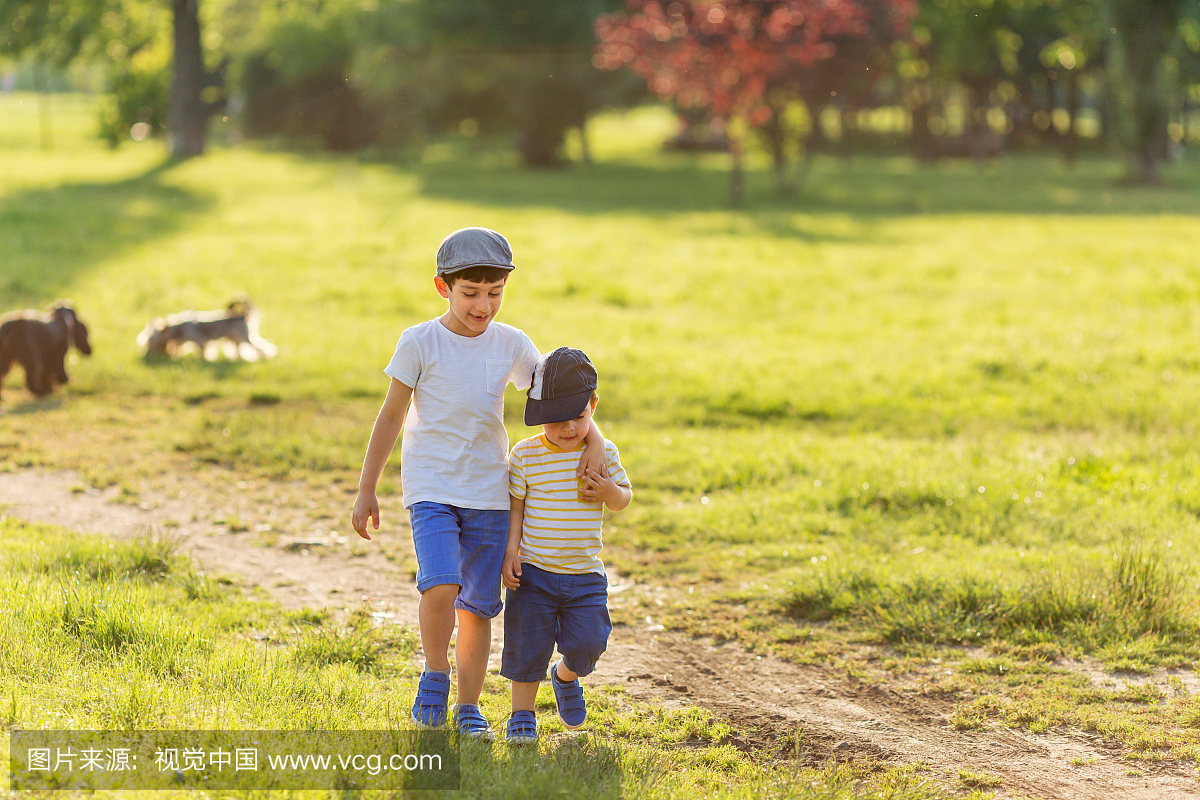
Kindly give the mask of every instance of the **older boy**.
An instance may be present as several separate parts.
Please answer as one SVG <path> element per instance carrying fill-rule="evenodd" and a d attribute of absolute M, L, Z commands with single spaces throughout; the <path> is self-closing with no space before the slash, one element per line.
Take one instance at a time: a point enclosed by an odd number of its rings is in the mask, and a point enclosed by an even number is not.
<path fill-rule="evenodd" d="M 607 578 L 600 558 L 603 506 L 618 512 L 628 506 L 633 494 L 615 444 L 604 439 L 605 467 L 599 471 L 588 468 L 580 481 L 575 477 L 585 438 L 596 430 L 591 418 L 597 405 L 597 374 L 584 352 L 564 346 L 538 361 L 524 415 L 526 425 L 542 425 L 543 433 L 517 443 L 510 454 L 509 475 L 511 502 L 508 543 L 504 557 L 503 574 L 506 595 L 501 675 L 512 680 L 512 714 L 506 728 L 506 741 L 519 744 L 537 741 L 535 698 L 556 643 L 562 657 L 550 670 L 558 714 L 565 727 L 577 728 L 586 720 L 587 709 L 578 678 L 590 674 L 605 648 L 612 628 L 607 606 Z"/>
<path fill-rule="evenodd" d="M 509 443 L 503 421 L 503 391 L 510 381 L 521 389 L 528 387 L 539 353 L 529 338 L 517 328 L 496 322 L 507 279 L 514 268 L 510 243 L 498 233 L 484 228 L 466 228 L 450 234 L 437 250 L 435 288 L 449 306 L 443 315 L 404 330 L 385 372 L 392 379 L 367 449 L 352 517 L 353 528 L 368 540 L 367 521 L 380 528 L 377 483 L 402 428 L 404 433 L 401 451 L 401 476 L 404 505 L 409 511 L 418 566 L 419 624 L 425 663 L 410 716 L 419 726 L 436 727 L 446 722 L 451 669 L 447 651 L 457 615 L 458 627 L 455 654 L 458 671 L 455 725 L 461 734 L 491 741 L 493 732 L 477 706 L 485 675 L 491 634 L 490 621 L 501 611 L 500 572 L 505 548 L 509 509 L 506 455 Z M 602 465 L 602 437 L 595 434 L 594 463 Z"/>

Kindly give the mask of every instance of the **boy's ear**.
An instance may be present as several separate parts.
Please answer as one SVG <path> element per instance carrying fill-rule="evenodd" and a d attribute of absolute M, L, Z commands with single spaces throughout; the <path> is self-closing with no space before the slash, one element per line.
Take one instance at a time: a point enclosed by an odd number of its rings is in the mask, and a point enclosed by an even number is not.
<path fill-rule="evenodd" d="M 435 287 L 441 297 L 448 299 L 451 290 L 445 280 L 440 276 L 435 276 L 434 281 Z"/>

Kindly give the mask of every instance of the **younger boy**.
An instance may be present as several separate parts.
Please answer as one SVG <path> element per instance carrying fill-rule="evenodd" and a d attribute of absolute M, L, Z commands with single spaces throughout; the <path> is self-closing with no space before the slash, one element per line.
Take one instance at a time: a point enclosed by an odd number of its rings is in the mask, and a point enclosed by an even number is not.
<path fill-rule="evenodd" d="M 562 657 L 550 670 L 558 714 L 566 728 L 578 728 L 588 713 L 578 678 L 591 674 L 612 630 L 607 606 L 607 578 L 600 558 L 603 506 L 618 512 L 629 505 L 633 492 L 614 443 L 604 439 L 605 465 L 602 470 L 587 469 L 580 481 L 575 477 L 584 440 L 595 428 L 592 417 L 598 401 L 596 370 L 583 351 L 562 347 L 545 356 L 537 364 L 524 415 L 526 425 L 542 425 L 543 433 L 519 442 L 511 451 L 509 465 L 510 512 L 508 542 L 502 567 L 506 594 L 501 675 L 512 680 L 512 714 L 506 728 L 506 740 L 517 744 L 537 741 L 535 698 L 556 644 Z"/>
<path fill-rule="evenodd" d="M 510 381 L 521 389 L 528 388 L 539 351 L 520 329 L 496 322 L 508 274 L 514 269 L 510 244 L 499 233 L 483 228 L 466 228 L 450 234 L 438 249 L 435 288 L 449 304 L 443 315 L 404 330 L 385 372 L 392 380 L 369 441 L 352 518 L 353 528 L 366 540 L 368 520 L 379 529 L 378 481 L 402 428 L 401 473 L 404 506 L 409 510 L 418 570 L 420 635 L 426 661 L 410 716 L 419 726 L 436 727 L 446 722 L 451 670 L 447 652 L 456 617 L 459 625 L 455 651 L 458 670 L 456 726 L 460 734 L 490 740 L 493 732 L 477 706 L 486 670 L 491 635 L 490 620 L 501 611 L 500 576 L 508 523 L 507 432 L 503 422 L 503 391 Z M 594 463 L 601 468 L 602 437 L 595 433 Z"/>

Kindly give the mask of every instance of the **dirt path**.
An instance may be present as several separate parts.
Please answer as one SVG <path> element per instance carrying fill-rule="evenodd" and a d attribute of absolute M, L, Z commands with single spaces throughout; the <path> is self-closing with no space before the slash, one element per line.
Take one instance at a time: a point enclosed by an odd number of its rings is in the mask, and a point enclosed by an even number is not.
<path fill-rule="evenodd" d="M 959 768 L 1002 778 L 997 797 L 1036 797 L 1045 800 L 1200 800 L 1200 785 L 1193 767 L 1177 764 L 1129 764 L 1094 735 L 1035 734 L 1005 729 L 963 732 L 948 723 L 949 703 L 854 680 L 817 667 L 803 667 L 749 653 L 736 644 L 715 644 L 662 631 L 618 627 L 594 679 L 626 686 L 630 696 L 670 707 L 699 706 L 733 723 L 751 739 L 733 744 L 765 754 L 789 735 L 800 732 L 800 755 L 807 759 L 879 759 L 900 763 L 923 762 L 934 775 L 954 784 Z M 235 575 L 248 591 L 261 590 L 288 608 L 323 607 L 346 610 L 366 602 L 403 624 L 415 624 L 417 597 L 411 575 L 369 543 L 322 529 L 319 523 L 289 526 L 306 534 L 261 534 L 266 525 L 252 504 L 243 502 L 237 510 L 244 533 L 233 533 L 215 521 L 228 512 L 229 498 L 146 493 L 138 507 L 114 502 L 116 491 L 83 490 L 75 475 L 26 472 L 0 474 L 0 504 L 6 514 L 86 532 L 130 538 L 151 531 L 178 534 L 202 570 Z M 384 510 L 388 519 L 402 519 L 398 504 Z"/>

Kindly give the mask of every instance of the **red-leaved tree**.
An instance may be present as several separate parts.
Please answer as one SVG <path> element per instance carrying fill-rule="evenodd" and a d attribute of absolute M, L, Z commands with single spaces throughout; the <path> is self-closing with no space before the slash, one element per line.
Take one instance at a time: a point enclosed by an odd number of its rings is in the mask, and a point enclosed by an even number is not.
<path fill-rule="evenodd" d="M 770 121 L 782 93 L 795 94 L 806 70 L 838 53 L 839 44 L 849 39 L 867 39 L 872 35 L 871 1 L 847 0 L 628 0 L 626 13 L 602 16 L 595 22 L 599 42 L 592 62 L 599 68 L 615 69 L 626 67 L 647 80 L 650 91 L 683 109 L 702 110 L 725 125 L 732 159 L 731 202 L 740 206 L 743 192 L 742 144 L 739 121 L 754 127 Z M 914 0 L 891 0 L 900 11 L 895 18 L 906 27 Z"/>

